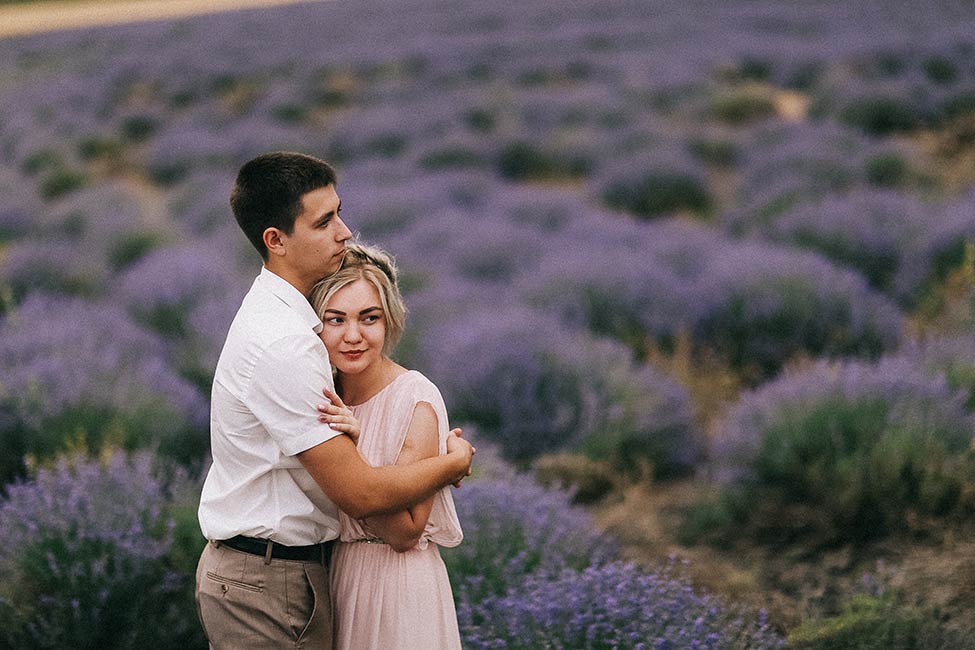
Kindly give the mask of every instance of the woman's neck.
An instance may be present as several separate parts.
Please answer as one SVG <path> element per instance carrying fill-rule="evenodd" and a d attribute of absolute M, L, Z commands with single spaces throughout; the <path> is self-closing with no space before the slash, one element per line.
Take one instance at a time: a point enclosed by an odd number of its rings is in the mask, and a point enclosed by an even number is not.
<path fill-rule="evenodd" d="M 357 405 L 366 401 L 378 393 L 398 376 L 406 371 L 403 367 L 384 356 L 379 362 L 372 365 L 358 373 L 348 374 L 338 371 L 336 381 L 339 395 L 347 405 Z"/>

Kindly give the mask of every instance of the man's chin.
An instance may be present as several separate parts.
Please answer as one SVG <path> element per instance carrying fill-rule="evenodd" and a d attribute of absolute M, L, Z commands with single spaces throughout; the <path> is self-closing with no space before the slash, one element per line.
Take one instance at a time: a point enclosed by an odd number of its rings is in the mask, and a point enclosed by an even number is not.
<path fill-rule="evenodd" d="M 337 272 L 341 267 L 341 263 L 338 263 L 326 271 L 323 276 L 322 279 L 326 278 Z"/>

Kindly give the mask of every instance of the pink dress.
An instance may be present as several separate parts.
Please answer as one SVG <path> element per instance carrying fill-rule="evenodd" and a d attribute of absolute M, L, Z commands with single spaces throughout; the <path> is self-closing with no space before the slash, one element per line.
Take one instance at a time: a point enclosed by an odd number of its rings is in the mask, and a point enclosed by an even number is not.
<path fill-rule="evenodd" d="M 361 541 L 376 538 L 360 522 L 340 513 L 341 535 L 332 555 L 331 586 L 335 617 L 335 650 L 460 650 L 461 646 L 454 603 L 446 569 L 439 553 L 439 546 L 454 547 L 462 541 L 462 533 L 449 488 L 444 488 L 434 496 L 434 503 L 424 532 L 416 548 L 400 554 L 385 544 Z M 438 388 L 419 372 L 410 371 L 398 376 L 380 392 L 362 404 L 350 407 L 360 423 L 359 451 L 372 466 L 394 465 L 404 443 L 415 407 L 420 401 L 431 404 L 438 418 L 441 455 L 446 453 L 446 442 L 449 431 L 445 406 Z"/>

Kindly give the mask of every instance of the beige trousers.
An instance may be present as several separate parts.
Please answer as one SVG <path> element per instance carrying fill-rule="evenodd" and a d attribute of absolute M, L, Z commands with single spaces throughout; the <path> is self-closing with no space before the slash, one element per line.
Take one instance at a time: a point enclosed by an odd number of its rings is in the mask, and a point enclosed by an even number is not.
<path fill-rule="evenodd" d="M 198 566 L 196 578 L 196 598 L 201 622 L 212 650 L 236 649 L 307 648 L 317 650 L 332 650 L 332 614 L 327 567 L 320 562 L 273 559 L 267 565 L 264 558 L 210 542 L 203 551 Z"/>

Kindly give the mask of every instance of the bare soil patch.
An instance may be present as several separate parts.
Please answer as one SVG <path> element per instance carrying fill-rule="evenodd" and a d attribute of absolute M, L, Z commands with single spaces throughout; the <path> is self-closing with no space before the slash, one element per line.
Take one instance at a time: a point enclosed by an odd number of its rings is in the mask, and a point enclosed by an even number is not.
<path fill-rule="evenodd" d="M 192 0 L 57 0 L 46 2 L 38 2 L 0 6 L 0 37 L 8 37 L 42 32 L 67 30 L 144 21 L 171 19 L 186 16 L 244 9 L 267 7 L 305 2 L 310 0 L 208 0 L 204 2 Z"/>

